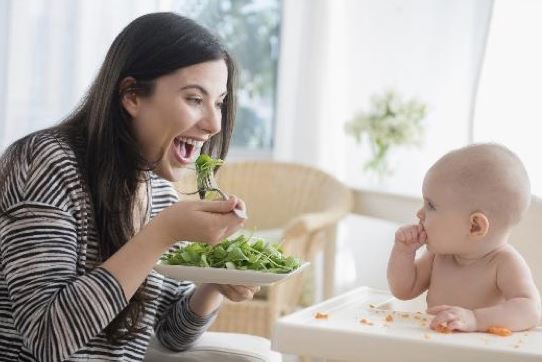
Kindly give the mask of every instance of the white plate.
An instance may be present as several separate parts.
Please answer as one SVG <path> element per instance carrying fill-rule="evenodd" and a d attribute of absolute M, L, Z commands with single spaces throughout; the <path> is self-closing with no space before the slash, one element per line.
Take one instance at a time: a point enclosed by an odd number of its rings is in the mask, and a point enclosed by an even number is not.
<path fill-rule="evenodd" d="M 307 267 L 310 263 L 305 261 L 299 268 L 289 273 L 285 274 L 270 273 L 250 270 L 237 270 L 221 268 L 175 265 L 157 264 L 154 268 L 158 273 L 176 280 L 185 281 L 191 281 L 201 283 L 234 284 L 232 285 L 268 285 L 283 281 L 299 273 Z"/>

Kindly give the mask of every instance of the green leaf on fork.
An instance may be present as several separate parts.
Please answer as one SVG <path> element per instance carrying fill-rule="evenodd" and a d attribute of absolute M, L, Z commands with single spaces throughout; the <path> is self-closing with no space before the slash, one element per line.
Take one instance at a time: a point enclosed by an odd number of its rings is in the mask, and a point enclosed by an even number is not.
<path fill-rule="evenodd" d="M 197 188 L 201 199 L 205 199 L 208 190 L 214 186 L 209 183 L 211 183 L 211 178 L 215 176 L 213 174 L 216 167 L 223 164 L 225 162 L 221 159 L 214 159 L 206 154 L 200 154 L 195 163 L 196 167 L 197 179 Z"/>

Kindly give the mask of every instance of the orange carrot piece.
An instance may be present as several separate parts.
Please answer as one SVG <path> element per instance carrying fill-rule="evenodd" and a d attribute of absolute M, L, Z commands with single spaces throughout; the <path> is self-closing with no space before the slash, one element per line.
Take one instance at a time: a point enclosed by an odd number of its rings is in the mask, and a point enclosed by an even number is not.
<path fill-rule="evenodd" d="M 507 329 L 507 328 L 495 326 L 490 326 L 487 331 L 488 333 L 500 336 L 508 336 L 512 335 L 512 334 L 511 330 Z"/>
<path fill-rule="evenodd" d="M 440 333 L 451 333 L 452 331 L 451 329 L 447 327 L 444 323 L 442 323 L 436 326 L 435 331 L 439 332 Z"/>
<path fill-rule="evenodd" d="M 328 319 L 328 314 L 326 313 L 317 312 L 314 317 L 316 319 Z"/>

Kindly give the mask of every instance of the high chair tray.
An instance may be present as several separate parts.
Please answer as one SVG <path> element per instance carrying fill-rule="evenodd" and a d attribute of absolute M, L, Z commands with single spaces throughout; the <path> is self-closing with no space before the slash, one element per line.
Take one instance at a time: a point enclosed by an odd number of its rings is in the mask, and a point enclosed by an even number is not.
<path fill-rule="evenodd" d="M 275 322 L 272 339 L 272 348 L 280 352 L 335 360 L 392 362 L 423 361 L 431 362 L 440 361 L 474 361 L 509 362 L 542 361 L 542 329 L 538 328 L 524 332 L 517 332 L 505 337 L 484 333 L 455 333 L 445 334 L 432 331 L 428 326 L 432 316 L 425 314 L 425 301 L 423 297 L 410 301 L 400 301 L 392 297 L 390 292 L 361 287 L 282 318 Z"/>

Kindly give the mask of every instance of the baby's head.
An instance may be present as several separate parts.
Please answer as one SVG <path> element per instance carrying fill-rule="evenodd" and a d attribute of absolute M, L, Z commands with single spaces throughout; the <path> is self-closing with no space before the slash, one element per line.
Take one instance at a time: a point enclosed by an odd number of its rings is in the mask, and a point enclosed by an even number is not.
<path fill-rule="evenodd" d="M 520 159 L 505 147 L 495 144 L 476 144 L 452 151 L 440 158 L 428 171 L 425 177 L 423 186 L 424 206 L 419 210 L 418 215 L 428 235 L 428 248 L 436 253 L 445 254 L 475 254 L 488 252 L 506 240 L 512 226 L 518 223 L 530 203 L 530 185 L 527 173 Z"/>

